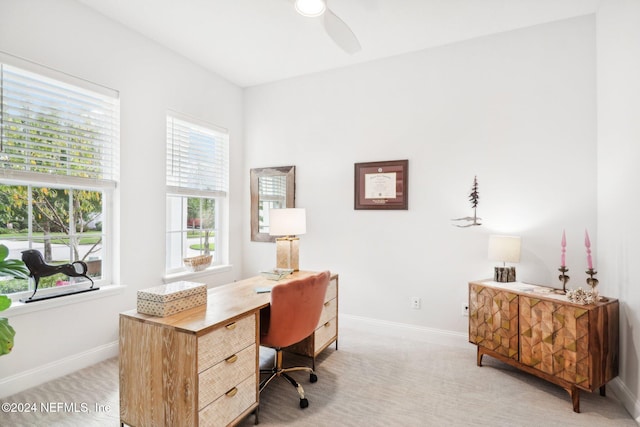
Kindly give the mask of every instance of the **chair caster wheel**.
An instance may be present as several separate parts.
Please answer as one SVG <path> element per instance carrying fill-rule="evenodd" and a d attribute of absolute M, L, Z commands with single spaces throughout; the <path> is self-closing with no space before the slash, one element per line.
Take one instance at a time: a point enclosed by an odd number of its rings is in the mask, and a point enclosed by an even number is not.
<path fill-rule="evenodd" d="M 310 382 L 313 383 L 317 382 L 318 380 L 318 378 L 316 374 L 315 373 L 311 373 L 310 376 Z"/>
<path fill-rule="evenodd" d="M 304 409 L 305 408 L 309 406 L 309 403 L 307 399 L 306 398 L 302 398 L 301 400 L 300 398 L 300 408 Z"/>

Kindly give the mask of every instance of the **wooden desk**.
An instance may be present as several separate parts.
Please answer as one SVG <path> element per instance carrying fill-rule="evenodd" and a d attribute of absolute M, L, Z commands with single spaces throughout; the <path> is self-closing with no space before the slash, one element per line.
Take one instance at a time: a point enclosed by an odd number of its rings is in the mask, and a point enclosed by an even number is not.
<path fill-rule="evenodd" d="M 255 288 L 272 286 L 311 275 L 315 272 L 301 271 L 277 282 L 258 276 L 208 290 L 207 304 L 163 318 L 140 314 L 134 310 L 120 314 L 119 360 L 120 398 L 120 420 L 122 425 L 144 426 L 223 426 L 236 424 L 246 416 L 255 411 L 257 422 L 259 398 L 259 311 L 270 304 L 270 293 L 256 293 Z M 337 275 L 332 275 L 330 285 L 335 291 L 335 304 L 326 306 L 329 311 L 335 307 L 335 336 L 333 340 L 337 343 Z M 323 342 L 324 348 L 329 345 Z"/>

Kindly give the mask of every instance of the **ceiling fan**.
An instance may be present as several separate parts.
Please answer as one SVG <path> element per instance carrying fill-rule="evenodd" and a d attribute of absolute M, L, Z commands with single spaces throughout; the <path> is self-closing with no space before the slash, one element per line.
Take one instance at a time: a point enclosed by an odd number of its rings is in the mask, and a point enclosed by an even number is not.
<path fill-rule="evenodd" d="M 303 16 L 312 17 L 316 17 L 323 16 L 323 21 L 326 32 L 333 40 L 336 44 L 349 54 L 353 54 L 361 50 L 361 46 L 356 36 L 346 23 L 329 9 L 327 0 L 294 0 L 294 5 L 297 12 Z"/>

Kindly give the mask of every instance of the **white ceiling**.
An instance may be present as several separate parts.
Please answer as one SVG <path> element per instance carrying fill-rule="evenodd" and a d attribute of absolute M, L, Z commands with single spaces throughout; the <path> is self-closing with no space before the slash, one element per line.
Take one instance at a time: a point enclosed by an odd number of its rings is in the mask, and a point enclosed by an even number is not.
<path fill-rule="evenodd" d="M 76 0 L 173 50 L 242 87 L 246 87 L 405 53 L 485 35 L 593 13 L 599 0 L 328 0 L 328 7 L 350 26 L 362 45 L 361 52 L 350 55 L 341 50 L 326 33 L 321 18 L 306 18 L 296 13 L 291 0 Z"/>

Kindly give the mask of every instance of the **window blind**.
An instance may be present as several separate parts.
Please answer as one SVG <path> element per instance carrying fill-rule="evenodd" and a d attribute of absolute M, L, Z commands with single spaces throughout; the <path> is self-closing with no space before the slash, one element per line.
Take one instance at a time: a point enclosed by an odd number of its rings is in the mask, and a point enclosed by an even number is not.
<path fill-rule="evenodd" d="M 173 116 L 167 116 L 167 185 L 170 191 L 179 194 L 193 194 L 199 191 L 207 194 L 226 195 L 228 191 L 228 153 L 229 137 L 227 132 L 202 126 Z"/>
<path fill-rule="evenodd" d="M 258 182 L 259 192 L 261 200 L 269 200 L 284 201 L 286 197 L 286 177 L 282 176 L 266 176 L 262 177 L 259 177 Z"/>
<path fill-rule="evenodd" d="M 118 180 L 119 116 L 119 99 L 92 91 L 5 64 L 0 64 L 0 174 L 9 178 L 16 176 L 21 178 L 39 176 L 41 180 L 50 181 L 50 178 L 42 178 L 43 174 L 55 176 L 55 182 L 65 182 L 64 177 L 68 177 L 70 182 L 77 182 L 86 179 L 113 182 Z"/>

